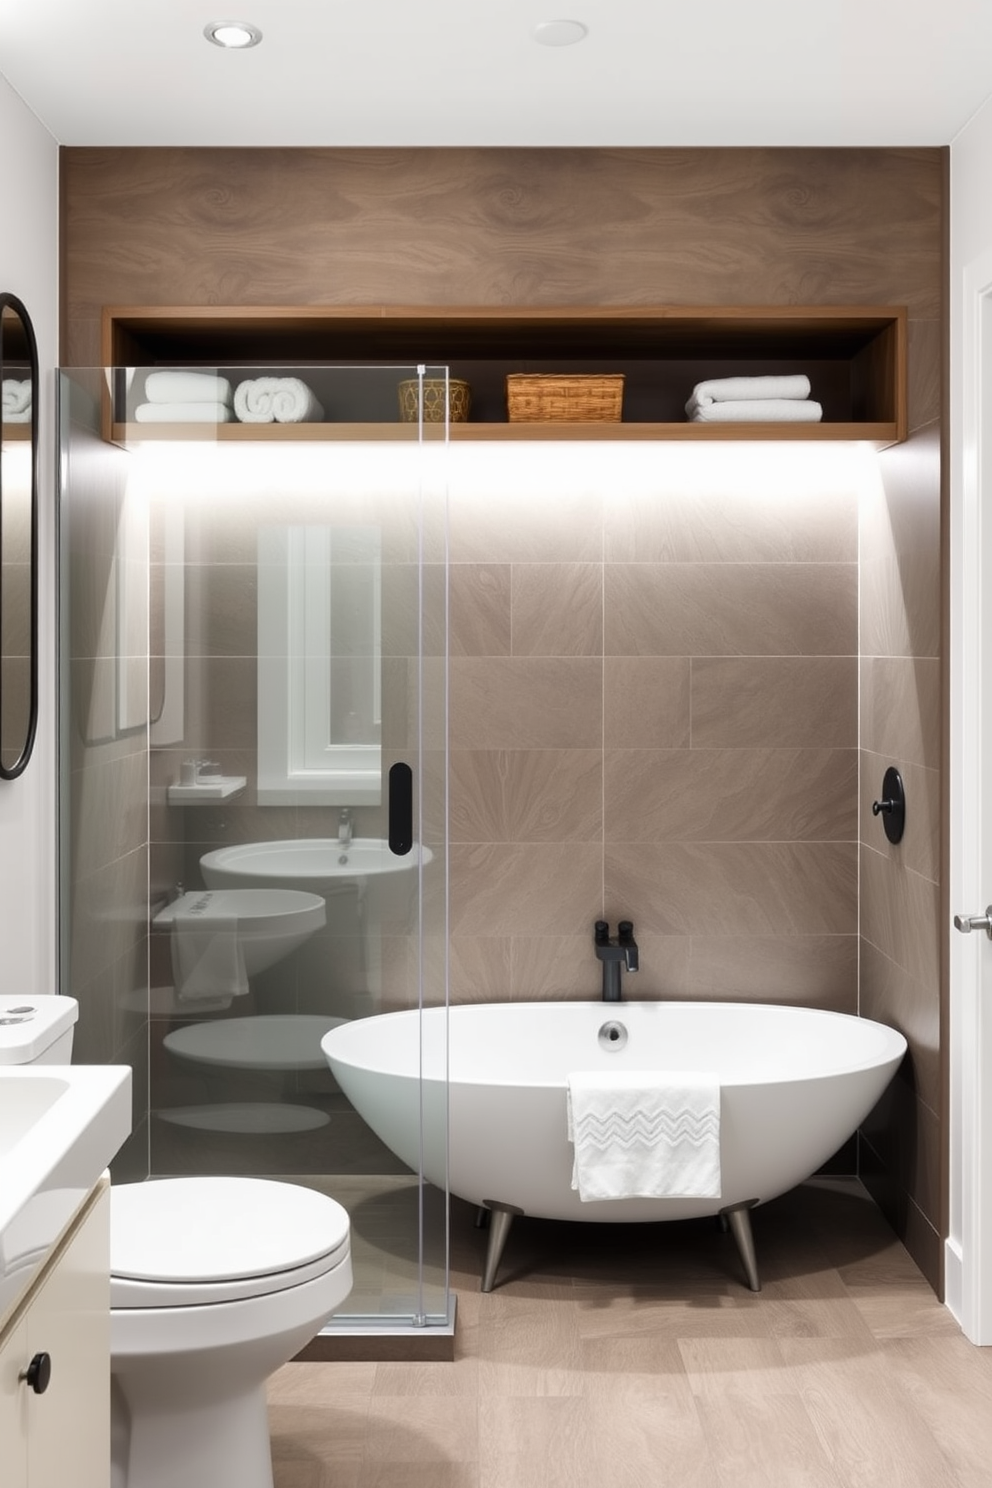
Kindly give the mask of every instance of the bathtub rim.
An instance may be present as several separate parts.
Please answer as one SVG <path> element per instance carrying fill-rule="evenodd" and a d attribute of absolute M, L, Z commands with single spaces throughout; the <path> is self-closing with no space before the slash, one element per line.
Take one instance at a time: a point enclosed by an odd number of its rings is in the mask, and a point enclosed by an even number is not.
<path fill-rule="evenodd" d="M 510 1009 L 524 1013 L 529 1010 L 554 1011 L 577 1007 L 599 1008 L 604 1022 L 622 1018 L 624 1009 L 656 1006 L 700 1010 L 750 1009 L 782 1018 L 800 1017 L 837 1021 L 852 1025 L 868 1025 L 880 1033 L 884 1047 L 871 1057 L 834 1065 L 815 1072 L 797 1072 L 785 1065 L 776 1074 L 764 1069 L 755 1078 L 720 1078 L 722 1088 L 737 1089 L 802 1082 L 816 1082 L 892 1065 L 893 1075 L 909 1050 L 906 1036 L 891 1025 L 850 1013 L 783 1003 L 753 1002 L 747 999 L 700 1000 L 656 998 L 628 999 L 612 1004 L 595 998 L 577 999 L 484 1001 L 443 1004 L 379 1013 L 350 1021 L 328 1032 L 320 1041 L 325 1060 L 334 1069 L 328 1045 L 347 1044 L 352 1028 L 376 1021 L 419 1023 L 427 1017 L 433 1022 L 478 1009 Z M 346 1067 L 400 1079 L 414 1078 L 431 1084 L 442 1083 L 453 1089 L 464 1087 L 548 1089 L 565 1089 L 567 1073 L 553 1079 L 491 1073 L 464 1076 L 451 1071 L 449 1040 L 444 1037 L 444 1072 L 418 1068 L 404 1069 L 335 1054 Z M 664 1069 L 663 1063 L 648 1068 Z"/>

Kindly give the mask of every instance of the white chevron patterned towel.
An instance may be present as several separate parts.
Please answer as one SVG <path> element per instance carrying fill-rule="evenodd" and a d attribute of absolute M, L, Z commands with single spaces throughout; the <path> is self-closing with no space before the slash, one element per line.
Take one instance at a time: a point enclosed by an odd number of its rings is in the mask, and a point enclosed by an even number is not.
<path fill-rule="evenodd" d="M 572 1185 L 582 1201 L 646 1197 L 721 1196 L 720 1149 L 720 1087 L 716 1075 L 709 1072 L 591 1071 L 570 1073 L 567 1086 L 568 1135 L 575 1152 Z"/>

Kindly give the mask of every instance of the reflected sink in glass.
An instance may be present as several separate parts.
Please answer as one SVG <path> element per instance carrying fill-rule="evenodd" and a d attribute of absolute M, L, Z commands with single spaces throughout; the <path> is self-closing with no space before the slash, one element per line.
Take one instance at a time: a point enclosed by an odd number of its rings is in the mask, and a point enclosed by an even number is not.
<path fill-rule="evenodd" d="M 208 852 L 199 859 L 204 880 L 208 888 L 281 886 L 326 895 L 338 888 L 412 873 L 422 861 L 425 866 L 433 860 L 431 851 L 416 846 L 403 856 L 392 854 L 385 839 L 355 838 L 345 847 L 335 838 L 314 838 L 238 844 Z"/>
<path fill-rule="evenodd" d="M 131 1069 L 126 1066 L 46 1066 L 0 1067 L 0 1318 L 21 1293 L 58 1237 L 131 1132 Z"/>

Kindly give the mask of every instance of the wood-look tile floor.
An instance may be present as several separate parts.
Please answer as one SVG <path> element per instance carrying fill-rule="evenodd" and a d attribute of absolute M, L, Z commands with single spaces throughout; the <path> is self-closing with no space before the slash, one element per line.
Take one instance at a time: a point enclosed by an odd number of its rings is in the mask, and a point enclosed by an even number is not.
<path fill-rule="evenodd" d="M 516 1221 L 494 1293 L 477 1291 L 484 1242 L 468 1206 L 453 1202 L 451 1279 L 459 1300 L 455 1361 L 446 1363 L 291 1363 L 269 1385 L 275 1488 L 677 1488 L 988 1488 L 992 1481 L 992 1352 L 967 1343 L 861 1187 L 855 1181 L 819 1179 L 754 1212 L 753 1225 L 764 1290 L 754 1295 L 744 1287 L 733 1241 L 711 1222 L 628 1226 Z"/>

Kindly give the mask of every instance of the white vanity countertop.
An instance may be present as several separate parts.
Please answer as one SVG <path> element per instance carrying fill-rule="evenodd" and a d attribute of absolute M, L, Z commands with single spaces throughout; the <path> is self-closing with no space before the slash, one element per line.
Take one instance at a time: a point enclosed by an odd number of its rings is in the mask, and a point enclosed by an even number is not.
<path fill-rule="evenodd" d="M 131 1132 L 131 1070 L 128 1066 L 40 1065 L 0 1068 L 0 1325 L 34 1278 L 52 1248 Z"/>

